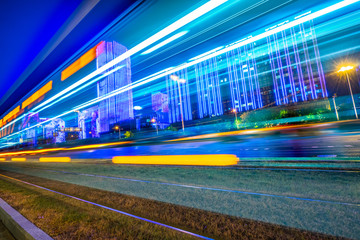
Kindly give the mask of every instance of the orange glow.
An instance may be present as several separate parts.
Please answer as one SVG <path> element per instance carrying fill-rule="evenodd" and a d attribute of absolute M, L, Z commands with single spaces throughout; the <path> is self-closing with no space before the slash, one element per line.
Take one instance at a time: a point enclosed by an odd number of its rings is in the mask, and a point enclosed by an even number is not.
<path fill-rule="evenodd" d="M 6 158 L 0 158 L 0 163 L 2 161 L 6 161 Z"/>
<path fill-rule="evenodd" d="M 97 144 L 87 145 L 74 147 L 66 149 L 67 150 L 73 150 L 84 149 L 95 148 L 99 148 L 108 146 L 121 145 L 125 144 L 132 143 L 132 141 L 124 141 L 122 142 L 117 142 L 109 143 Z"/>
<path fill-rule="evenodd" d="M 233 165 L 237 164 L 239 160 L 236 155 L 228 154 L 210 154 L 208 155 L 176 155 L 142 156 L 119 156 L 113 157 L 112 162 L 118 164 L 132 164 L 153 165 L 183 165 L 206 166 L 226 166 Z"/>
<path fill-rule="evenodd" d="M 33 94 L 27 99 L 22 103 L 22 109 L 23 109 L 29 105 L 34 102 L 42 96 L 52 89 L 52 81 L 50 81 L 41 88 Z"/>
<path fill-rule="evenodd" d="M 5 122 L 14 117 L 20 110 L 20 106 L 17 107 L 7 114 L 2 120 L 2 124 L 5 124 Z"/>
<path fill-rule="evenodd" d="M 13 152 L 1 153 L 0 156 L 11 156 L 25 154 L 32 154 L 48 152 L 57 151 L 64 149 L 62 148 L 52 148 L 50 149 L 33 150 L 25 151 Z"/>
<path fill-rule="evenodd" d="M 31 150 L 14 152 L 10 152 L 0 153 L 0 157 L 14 156 L 19 155 L 35 155 L 41 153 L 53 152 L 58 151 L 78 150 L 85 149 L 98 148 L 110 146 L 121 145 L 125 144 L 134 143 L 131 141 L 120 141 L 122 142 L 117 142 L 98 144 L 86 145 L 69 148 L 54 148 L 35 150 Z"/>
<path fill-rule="evenodd" d="M 315 126 L 321 126 L 322 124 L 315 123 L 313 124 L 292 125 L 290 126 L 282 126 L 267 128 L 252 129 L 246 130 L 241 130 L 225 132 L 206 134 L 200 135 L 182 138 L 175 139 L 164 141 L 167 142 L 185 141 L 192 140 L 197 140 L 201 139 L 214 138 L 227 136 L 240 135 L 254 134 L 259 133 L 271 131 L 282 130 L 296 128 L 303 128 Z"/>
<path fill-rule="evenodd" d="M 351 70 L 355 67 L 352 66 L 344 66 L 340 68 L 337 72 L 342 72 L 346 71 Z"/>
<path fill-rule="evenodd" d="M 61 81 L 63 81 L 85 66 L 89 63 L 96 58 L 96 49 L 103 41 L 92 48 L 69 66 L 64 70 L 62 71 L 61 76 Z"/>
<path fill-rule="evenodd" d="M 71 162 L 71 158 L 69 157 L 43 157 L 38 159 L 40 160 L 38 161 L 43 162 Z"/>
<path fill-rule="evenodd" d="M 18 162 L 22 162 L 26 161 L 26 158 L 12 158 L 11 161 Z"/>

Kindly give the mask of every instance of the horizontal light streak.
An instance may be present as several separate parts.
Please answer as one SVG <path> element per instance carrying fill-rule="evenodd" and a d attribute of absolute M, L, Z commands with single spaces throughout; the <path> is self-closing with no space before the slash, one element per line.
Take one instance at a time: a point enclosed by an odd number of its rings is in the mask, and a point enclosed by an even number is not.
<path fill-rule="evenodd" d="M 116 142 L 97 144 L 85 145 L 67 148 L 53 148 L 34 150 L 20 151 L 14 152 L 10 152 L 0 153 L 0 157 L 4 157 L 20 155 L 34 155 L 44 153 L 55 152 L 60 151 L 79 150 L 84 149 L 99 148 L 104 147 L 121 145 L 133 143 L 132 141 L 118 141 L 120 142 Z"/>
<path fill-rule="evenodd" d="M 236 165 L 239 160 L 236 155 L 228 154 L 209 154 L 205 155 L 162 155 L 140 156 L 119 156 L 113 157 L 112 162 L 116 164 L 130 164 L 151 165 L 176 165 L 209 166 L 223 166 Z"/>
<path fill-rule="evenodd" d="M 145 51 L 142 53 L 141 54 L 141 55 L 145 55 L 150 53 L 158 49 L 175 40 L 181 37 L 187 33 L 188 33 L 188 31 L 185 31 L 178 33 L 169 38 L 158 44 Z"/>
<path fill-rule="evenodd" d="M 315 127 L 319 127 L 326 126 L 326 124 L 312 123 L 310 124 L 295 125 L 285 126 L 277 126 L 269 128 L 263 128 L 248 130 L 241 130 L 225 132 L 206 134 L 194 136 L 175 139 L 169 140 L 164 141 L 166 142 L 170 142 L 183 141 L 194 140 L 205 139 L 221 137 L 239 135 L 255 134 L 260 133 L 272 131 L 275 131 L 289 129 L 297 128 L 301 127 L 302 128 Z"/>
<path fill-rule="evenodd" d="M 25 151 L 11 152 L 0 153 L 0 156 L 11 156 L 25 154 L 29 154 L 29 155 L 33 154 L 49 152 L 62 150 L 64 148 L 52 148 L 48 149 L 32 150 Z"/>
<path fill-rule="evenodd" d="M 26 158 L 11 158 L 11 161 L 16 162 L 22 162 L 26 161 Z"/>
<path fill-rule="evenodd" d="M 6 161 L 6 158 L 0 158 L 0 163 L 2 161 Z"/>
<path fill-rule="evenodd" d="M 69 157 L 41 157 L 43 158 L 39 158 L 39 162 L 56 162 L 60 163 L 67 162 L 71 162 L 71 158 Z"/>
<path fill-rule="evenodd" d="M 110 146 L 114 146 L 118 145 L 129 144 L 133 142 L 131 141 L 124 141 L 120 142 L 106 143 L 99 144 L 95 144 L 79 146 L 66 149 L 67 150 L 79 150 L 83 149 L 98 148 Z"/>
<path fill-rule="evenodd" d="M 147 222 L 170 229 L 186 234 L 199 238 L 204 239 L 210 240 L 212 239 L 201 235 L 200 235 L 181 229 L 168 225 L 158 222 L 145 218 L 141 217 L 125 212 L 112 208 L 99 204 L 86 200 L 70 195 L 53 190 L 34 184 L 14 178 L 1 174 L 0 175 L 0 176 L 19 182 L 32 186 L 51 192 L 77 200 L 83 202 L 96 206 L 115 212 L 119 213 L 126 216 L 141 220 Z"/>
<path fill-rule="evenodd" d="M 50 81 L 41 88 L 33 94 L 27 99 L 22 103 L 22 109 L 23 109 L 29 105 L 34 102 L 42 96 L 52 89 L 52 81 Z"/>

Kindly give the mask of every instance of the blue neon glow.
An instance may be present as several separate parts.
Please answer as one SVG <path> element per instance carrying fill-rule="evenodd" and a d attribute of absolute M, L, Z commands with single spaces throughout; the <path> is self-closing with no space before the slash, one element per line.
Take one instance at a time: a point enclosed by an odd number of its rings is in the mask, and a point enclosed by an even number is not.
<path fill-rule="evenodd" d="M 212 0 L 207 2 L 193 11 L 176 21 L 142 42 L 132 48 L 128 51 L 101 67 L 91 73 L 78 81 L 66 89 L 57 94 L 51 98 L 45 101 L 33 109 L 33 111 L 36 111 L 47 104 L 55 100 L 65 94 L 69 91 L 79 86 L 85 82 L 102 73 L 119 63 L 142 50 L 147 47 L 177 30 L 189 23 L 204 15 L 210 11 L 227 2 L 227 0 Z M 13 123 L 20 120 L 20 118 L 17 118 L 1 128 L 1 130 Z"/>
<path fill-rule="evenodd" d="M 141 52 L 141 55 L 145 55 L 150 53 L 158 49 L 175 40 L 179 38 L 188 33 L 188 31 L 183 31 L 181 32 L 176 34 L 160 43 L 143 52 L 142 54 Z"/>
<path fill-rule="evenodd" d="M 286 23 L 278 27 L 272 29 L 268 31 L 235 44 L 226 47 L 208 55 L 183 64 L 167 71 L 163 70 L 152 75 L 139 80 L 134 82 L 128 86 L 120 88 L 112 92 L 107 95 L 97 99 L 92 100 L 80 105 L 75 108 L 85 107 L 103 100 L 111 97 L 120 93 L 153 81 L 157 79 L 161 78 L 165 76 L 194 65 L 198 63 L 217 56 L 227 52 L 245 45 L 267 37 L 271 35 L 293 27 L 308 21 L 319 17 L 342 8 L 359 1 L 360 0 L 346 0 L 330 6 L 318 11 L 297 19 L 294 21 Z M 95 71 L 84 78 L 90 79 L 114 65 L 120 62 L 130 56 L 135 52 L 138 52 L 143 45 L 140 46 L 136 45 L 139 47 L 131 49 L 102 68 Z M 4 126 L 2 129 L 19 120 L 19 118 Z M 71 110 L 55 117 L 63 116 L 73 111 Z M 176 28 L 179 24 L 175 26 L 169 25 L 173 28 L 167 28 L 167 31 Z M 148 43 L 152 41 L 157 41 L 155 37 L 147 42 Z M 156 36 L 157 37 L 161 37 L 164 32 L 159 31 L 162 33 Z M 8 137 L 12 136 L 17 133 L 6 136 Z M 36 125 L 34 126 L 27 129 L 29 129 L 40 125 Z M 190 16 L 185 22 L 192 18 Z"/>

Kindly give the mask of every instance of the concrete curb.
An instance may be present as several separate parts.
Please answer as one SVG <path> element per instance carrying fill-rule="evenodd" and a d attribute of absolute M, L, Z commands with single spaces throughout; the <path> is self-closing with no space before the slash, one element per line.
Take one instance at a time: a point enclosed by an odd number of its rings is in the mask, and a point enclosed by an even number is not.
<path fill-rule="evenodd" d="M 28 220 L 8 204 L 4 200 L 0 198 L 0 218 L 6 227 L 16 239 L 21 240 L 51 240 L 52 238 Z"/>

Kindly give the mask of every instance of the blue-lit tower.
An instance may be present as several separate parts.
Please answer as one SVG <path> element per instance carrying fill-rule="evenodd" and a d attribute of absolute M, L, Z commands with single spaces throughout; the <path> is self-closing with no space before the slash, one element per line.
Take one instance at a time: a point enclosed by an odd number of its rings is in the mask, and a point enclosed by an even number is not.
<path fill-rule="evenodd" d="M 105 132 L 109 131 L 109 126 L 120 122 L 134 118 L 132 89 L 131 89 L 104 100 L 99 103 L 99 111 L 100 127 L 99 132 Z M 98 87 L 97 92 L 99 97 L 103 96 L 115 90 L 125 86 L 131 84 L 131 65 L 130 58 L 127 58 L 106 71 L 110 71 L 119 66 L 124 66 L 115 72 L 112 73 L 99 82 L 97 86 Z M 104 42 L 98 46 L 96 50 L 97 54 L 96 64 L 98 69 L 101 67 L 127 51 L 127 48 L 115 41 L 109 42 Z"/>
<path fill-rule="evenodd" d="M 217 61 L 215 57 L 210 59 L 199 63 L 195 65 L 195 70 L 197 93 L 199 119 L 207 116 L 218 116 L 223 114 L 223 110 L 221 94 L 220 90 L 218 70 Z"/>

